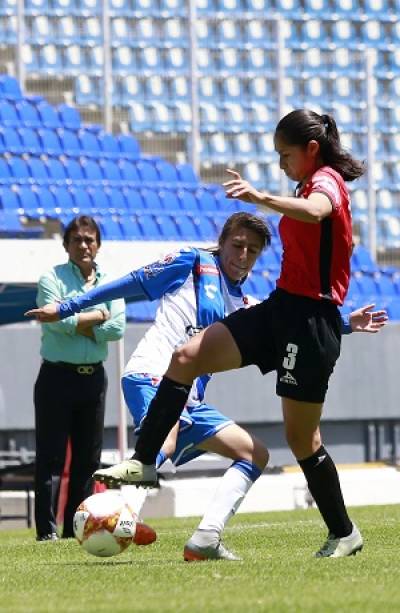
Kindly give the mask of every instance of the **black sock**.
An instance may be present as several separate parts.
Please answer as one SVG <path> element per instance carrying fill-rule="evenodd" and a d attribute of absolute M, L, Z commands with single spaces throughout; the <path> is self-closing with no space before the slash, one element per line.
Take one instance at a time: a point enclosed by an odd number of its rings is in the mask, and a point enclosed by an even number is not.
<path fill-rule="evenodd" d="M 154 464 L 158 453 L 171 429 L 177 422 L 185 406 L 192 385 L 181 384 L 173 381 L 167 377 L 164 377 L 160 384 L 156 395 L 150 404 L 148 412 L 142 423 L 133 458 L 140 460 L 144 464 Z"/>
<path fill-rule="evenodd" d="M 326 524 L 330 533 L 338 537 L 348 536 L 352 530 L 352 523 L 348 516 L 342 494 L 338 474 L 334 462 L 324 447 L 322 445 L 313 455 L 303 460 L 298 461 L 307 481 L 309 489 Z"/>

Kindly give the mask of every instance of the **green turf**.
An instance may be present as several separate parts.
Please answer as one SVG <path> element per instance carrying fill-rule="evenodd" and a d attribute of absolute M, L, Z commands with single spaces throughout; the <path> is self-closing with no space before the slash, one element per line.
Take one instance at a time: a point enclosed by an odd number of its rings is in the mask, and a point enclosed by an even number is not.
<path fill-rule="evenodd" d="M 400 505 L 353 508 L 350 513 L 362 530 L 365 540 L 364 552 L 350 558 L 317 560 L 311 556 L 326 536 L 316 510 L 239 515 L 233 519 L 225 535 L 225 543 L 243 558 L 243 562 L 184 563 L 182 557 L 183 544 L 197 523 L 196 519 L 168 519 L 149 522 L 158 530 L 158 542 L 148 547 L 132 547 L 119 556 L 106 560 L 87 555 L 74 540 L 35 544 L 33 532 L 26 530 L 0 532 L 0 612 L 11 612 L 134 612 L 138 611 L 161 612 L 202 612 L 225 611 L 246 613 L 255 611 L 292 612 L 400 612 L 400 579 L 399 546 Z"/>

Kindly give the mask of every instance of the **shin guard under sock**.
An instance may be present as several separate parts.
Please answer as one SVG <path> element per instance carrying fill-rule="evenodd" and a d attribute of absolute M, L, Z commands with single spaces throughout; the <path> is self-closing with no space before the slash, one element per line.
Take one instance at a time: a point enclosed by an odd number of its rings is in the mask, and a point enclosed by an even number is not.
<path fill-rule="evenodd" d="M 347 513 L 342 494 L 338 474 L 334 462 L 322 445 L 313 455 L 308 458 L 298 461 L 307 481 L 309 489 L 326 524 L 330 533 L 338 537 L 348 536 L 352 530 L 352 523 L 349 518 Z"/>
<path fill-rule="evenodd" d="M 161 381 L 156 395 L 151 402 L 146 416 L 142 423 L 138 439 L 136 445 L 134 458 L 139 460 L 144 464 L 154 464 L 158 454 L 166 438 L 170 431 L 179 419 L 187 401 L 191 386 L 173 381 L 165 376 Z"/>

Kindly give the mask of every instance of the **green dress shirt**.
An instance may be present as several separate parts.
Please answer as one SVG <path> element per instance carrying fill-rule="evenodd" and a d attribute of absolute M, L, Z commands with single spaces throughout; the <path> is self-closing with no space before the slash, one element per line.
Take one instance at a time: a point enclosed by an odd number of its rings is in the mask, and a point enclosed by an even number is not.
<path fill-rule="evenodd" d="M 117 341 L 123 336 L 125 328 L 125 303 L 123 299 L 119 299 L 97 305 L 84 311 L 96 310 L 106 307 L 110 313 L 110 317 L 107 321 L 93 326 L 94 340 L 76 332 L 79 315 L 77 314 L 55 323 L 42 323 L 41 352 L 43 359 L 54 362 L 66 362 L 76 364 L 88 364 L 103 361 L 107 358 L 108 350 L 107 345 L 109 341 Z M 66 263 L 56 266 L 41 276 L 38 285 L 37 304 L 40 308 L 46 304 L 65 300 L 83 294 L 87 291 L 86 282 L 79 269 L 71 260 Z M 105 281 L 105 276 L 96 265 L 96 278 L 94 286 Z"/>

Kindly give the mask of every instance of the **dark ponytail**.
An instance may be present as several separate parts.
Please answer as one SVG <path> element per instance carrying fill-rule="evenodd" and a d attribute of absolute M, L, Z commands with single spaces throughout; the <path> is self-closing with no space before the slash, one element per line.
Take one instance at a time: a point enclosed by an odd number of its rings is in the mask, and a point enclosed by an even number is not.
<path fill-rule="evenodd" d="M 347 181 L 351 181 L 361 176 L 365 170 L 365 164 L 355 159 L 342 147 L 339 134 L 335 120 L 331 115 L 325 114 L 320 115 L 308 109 L 298 109 L 293 111 L 281 119 L 276 128 L 275 134 L 279 133 L 288 145 L 297 145 L 306 147 L 311 140 L 318 141 L 320 148 L 320 154 L 324 164 L 331 167 L 335 170 Z"/>

